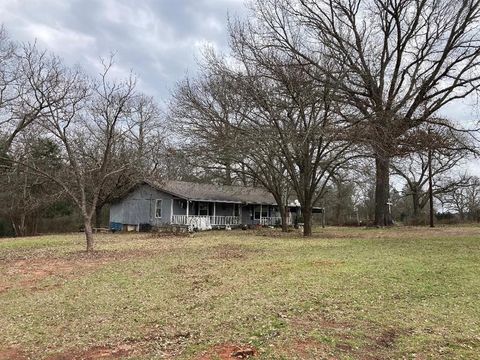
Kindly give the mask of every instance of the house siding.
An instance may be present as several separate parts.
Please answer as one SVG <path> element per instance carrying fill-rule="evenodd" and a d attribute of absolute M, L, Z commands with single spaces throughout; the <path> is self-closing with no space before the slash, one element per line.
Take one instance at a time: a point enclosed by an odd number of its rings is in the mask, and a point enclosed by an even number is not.
<path fill-rule="evenodd" d="M 110 210 L 110 222 L 128 225 L 149 224 L 153 226 L 158 226 L 170 223 L 171 215 L 172 201 L 174 201 L 174 214 L 175 212 L 175 203 L 174 199 L 171 195 L 155 189 L 147 185 L 141 185 L 120 201 L 111 205 Z M 161 218 L 155 218 L 155 205 L 157 199 L 162 200 L 161 207 Z M 179 203 L 177 206 L 180 207 Z"/>

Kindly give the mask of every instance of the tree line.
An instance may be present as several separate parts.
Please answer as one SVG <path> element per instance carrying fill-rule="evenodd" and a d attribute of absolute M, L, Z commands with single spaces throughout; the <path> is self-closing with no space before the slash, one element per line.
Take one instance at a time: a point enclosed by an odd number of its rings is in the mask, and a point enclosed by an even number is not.
<path fill-rule="evenodd" d="M 477 93 L 479 84 L 480 31 L 480 1 L 414 0 L 254 0 L 249 3 L 248 19 L 228 19 L 229 47 L 223 54 L 205 48 L 197 75 L 180 81 L 173 91 L 167 110 L 163 109 L 150 97 L 138 91 L 134 75 L 120 80 L 112 77 L 113 58 L 103 60 L 101 69 L 96 76 L 87 75 L 80 67 L 66 66 L 59 57 L 38 48 L 36 44 L 20 44 L 10 39 L 3 27 L 0 33 L 0 90 L 2 217 L 9 218 L 19 236 L 35 230 L 34 220 L 39 213 L 50 211 L 63 201 L 73 204 L 82 218 L 88 251 L 93 249 L 92 222 L 104 206 L 144 178 L 211 181 L 219 183 L 264 186 L 278 202 L 285 231 L 288 202 L 294 197 L 300 202 L 306 237 L 312 234 L 312 207 L 346 203 L 358 214 L 362 206 L 375 226 L 392 225 L 392 207 L 406 197 L 410 199 L 412 217 L 418 221 L 432 196 L 456 209 L 469 198 L 471 209 L 478 205 L 477 180 L 459 170 L 461 161 L 477 154 L 477 124 L 439 117 L 440 111 L 448 105 Z M 391 188 L 392 180 L 406 184 L 400 195 Z"/>

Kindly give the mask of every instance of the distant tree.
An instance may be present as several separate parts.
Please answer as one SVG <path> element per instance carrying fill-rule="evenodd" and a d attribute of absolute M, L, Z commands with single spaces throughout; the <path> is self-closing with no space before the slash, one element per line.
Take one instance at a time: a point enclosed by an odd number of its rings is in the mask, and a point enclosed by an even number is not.
<path fill-rule="evenodd" d="M 466 177 L 466 185 L 460 187 L 456 187 L 446 194 L 442 195 L 441 199 L 444 206 L 447 206 L 457 213 L 462 221 L 467 219 L 475 221 L 480 221 L 480 179 L 475 176 Z"/>
<path fill-rule="evenodd" d="M 331 185 L 328 188 L 328 195 L 322 200 L 328 205 L 327 218 L 331 223 L 338 226 L 343 225 L 353 225 L 354 223 L 358 224 L 360 222 L 355 194 L 356 189 L 355 184 L 350 178 L 351 173 L 345 172 L 341 173 L 339 172 L 332 177 Z"/>
<path fill-rule="evenodd" d="M 16 143 L 14 151 L 9 154 L 16 162 L 9 162 L 9 166 L 1 167 L 0 186 L 0 217 L 10 220 L 16 236 L 34 235 L 36 231 L 38 220 L 52 205 L 62 199 L 63 191 L 53 181 L 39 176 L 31 168 L 34 164 L 45 172 L 49 172 L 62 165 L 59 160 L 59 150 L 56 145 L 47 138 L 40 137 L 30 134 L 20 134 L 21 141 Z"/>
<path fill-rule="evenodd" d="M 429 127 L 429 129 L 416 129 L 416 134 L 411 136 L 407 146 L 412 149 L 405 154 L 394 159 L 391 164 L 393 173 L 406 182 L 405 195 L 411 198 L 414 224 L 421 221 L 421 212 L 429 201 L 429 169 L 430 163 L 429 150 L 431 153 L 432 195 L 437 198 L 467 184 L 469 180 L 466 176 L 456 175 L 459 168 L 467 157 L 476 152 L 475 145 L 470 142 L 466 142 L 462 136 L 442 127 Z M 415 141 L 411 140 L 415 137 Z"/>

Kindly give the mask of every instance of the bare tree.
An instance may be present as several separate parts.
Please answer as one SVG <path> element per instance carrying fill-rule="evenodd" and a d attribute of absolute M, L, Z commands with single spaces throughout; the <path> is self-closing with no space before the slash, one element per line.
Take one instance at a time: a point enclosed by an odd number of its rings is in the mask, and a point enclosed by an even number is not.
<path fill-rule="evenodd" d="M 466 186 L 469 181 L 468 177 L 455 175 L 459 171 L 451 171 L 455 168 L 459 169 L 465 162 L 469 155 L 474 155 L 477 151 L 474 144 L 468 141 L 463 134 L 452 131 L 444 127 L 435 126 L 428 126 L 427 130 L 421 127 L 411 133 L 403 149 L 407 153 L 394 159 L 391 163 L 393 174 L 405 181 L 408 189 L 406 195 L 411 197 L 414 223 L 419 223 L 421 212 L 429 202 L 430 196 L 438 198 L 445 194 L 449 193 L 459 187 Z M 431 196 L 429 190 L 431 181 L 432 188 Z"/>
<path fill-rule="evenodd" d="M 62 65 L 62 60 L 46 51 L 40 50 L 34 42 L 21 45 L 9 40 L 3 27 L 0 30 L 0 123 L 1 127 L 0 134 L 2 138 L 0 151 L 4 154 L 8 152 L 16 136 L 48 114 L 50 108 L 60 106 L 67 96 L 66 89 L 61 86 L 62 79 L 60 78 Z M 38 94 L 39 89 L 43 94 Z"/>
<path fill-rule="evenodd" d="M 466 176 L 466 185 L 461 187 L 456 187 L 450 192 L 442 196 L 441 200 L 444 206 L 452 208 L 459 216 L 462 221 L 469 219 L 476 221 L 480 221 L 480 178 L 473 176 Z"/>
<path fill-rule="evenodd" d="M 48 110 L 41 118 L 40 124 L 61 150 L 62 166 L 52 172 L 48 172 L 35 165 L 31 168 L 39 174 L 54 181 L 76 205 L 80 211 L 84 224 L 87 251 L 92 251 L 94 247 L 92 220 L 103 189 L 112 178 L 129 166 L 129 160 L 125 159 L 124 163 L 111 162 L 113 155 L 121 145 L 129 128 L 126 120 L 130 113 L 132 99 L 134 95 L 135 80 L 131 77 L 123 81 L 110 81 L 108 75 L 113 63 L 111 59 L 104 63 L 104 70 L 100 75 L 98 80 L 90 80 L 77 69 L 70 69 L 58 63 L 48 71 L 49 77 L 43 81 L 32 84 L 32 90 L 38 98 L 48 104 Z M 60 100 L 50 102 L 49 97 Z M 53 86 L 49 81 L 55 82 Z"/>
<path fill-rule="evenodd" d="M 162 169 L 159 165 L 159 159 L 162 159 L 165 153 L 164 146 L 166 136 L 161 112 L 154 99 L 143 94 L 131 94 L 131 98 L 124 106 L 122 122 L 118 127 L 117 138 L 111 152 L 108 167 L 116 170 L 105 181 L 99 193 L 95 211 L 95 227 L 101 227 L 101 217 L 103 206 L 125 195 L 135 185 L 140 181 L 149 178 L 159 179 L 163 177 Z"/>
<path fill-rule="evenodd" d="M 478 89 L 480 77 L 479 73 L 480 41 L 479 29 L 480 1 L 469 0 L 463 1 L 435 0 L 416 1 L 360 0 L 255 0 L 253 7 L 252 27 L 263 40 L 264 47 L 281 49 L 301 65 L 311 64 L 309 73 L 323 87 L 325 82 L 336 86 L 339 101 L 343 104 L 342 112 L 345 118 L 358 126 L 357 138 L 372 149 L 376 164 L 375 219 L 377 226 L 390 223 L 388 208 L 390 161 L 396 154 L 399 139 L 410 129 L 432 120 L 431 115 L 455 100 L 467 97 Z"/>
<path fill-rule="evenodd" d="M 278 158 L 288 175 L 291 190 L 298 198 L 301 205 L 304 222 L 304 236 L 310 236 L 312 232 L 311 224 L 312 208 L 322 198 L 327 185 L 339 168 L 347 162 L 351 148 L 350 136 L 351 128 L 336 111 L 335 98 L 336 89 L 333 85 L 326 82 L 321 86 L 307 73 L 316 71 L 308 64 L 301 64 L 291 59 L 290 54 L 282 49 L 272 49 L 264 44 L 263 39 L 250 24 L 238 22 L 231 27 L 232 48 L 233 56 L 239 64 L 239 70 L 230 74 L 237 79 L 236 88 L 241 89 L 244 100 L 248 105 L 247 112 L 242 113 L 246 135 L 267 143 L 278 153 Z"/>
<path fill-rule="evenodd" d="M 13 110 L 19 99 L 22 94 L 22 84 L 23 80 L 21 70 L 21 60 L 18 55 L 18 46 L 12 41 L 9 38 L 4 27 L 0 26 L 0 127 L 0 134 L 1 138 L 0 149 L 1 153 L 6 154 L 15 135 L 22 128 L 22 124 L 16 122 L 13 115 Z"/>
<path fill-rule="evenodd" d="M 187 79 L 180 83 L 173 95 L 173 101 L 170 107 L 170 114 L 173 121 L 174 129 L 181 138 L 183 143 L 181 147 L 193 166 L 200 167 L 214 176 L 212 180 L 227 185 L 231 185 L 237 181 L 234 169 L 236 165 L 235 160 L 238 156 L 238 140 L 235 129 L 241 121 L 239 114 L 239 109 L 242 105 L 226 78 L 222 75 L 214 74 L 205 63 L 201 69 L 201 75 L 196 79 Z"/>
<path fill-rule="evenodd" d="M 265 187 L 273 196 L 279 206 L 279 210 L 282 220 L 282 230 L 287 232 L 286 209 L 287 198 L 289 194 L 285 168 L 279 158 L 279 153 L 275 143 L 267 140 L 264 134 L 260 136 L 244 126 L 244 115 L 250 111 L 244 99 L 236 87 L 240 84 L 231 77 L 228 70 L 216 67 L 216 58 L 210 58 L 210 69 L 207 62 L 204 67 L 202 76 L 194 80 L 190 79 L 181 83 L 174 94 L 174 100 L 171 106 L 171 115 L 177 124 L 176 129 L 195 150 L 187 152 L 193 162 L 204 168 L 217 170 L 223 173 L 223 177 L 215 176 L 225 184 L 230 185 L 236 180 L 242 184 L 253 183 Z"/>

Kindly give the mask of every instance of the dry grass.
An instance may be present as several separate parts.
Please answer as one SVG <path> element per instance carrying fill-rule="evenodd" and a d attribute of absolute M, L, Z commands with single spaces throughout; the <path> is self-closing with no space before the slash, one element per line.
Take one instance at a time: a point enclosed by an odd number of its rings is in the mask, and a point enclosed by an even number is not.
<path fill-rule="evenodd" d="M 189 237 L 159 237 L 148 234 L 98 235 L 96 252 L 90 255 L 83 252 L 82 234 L 62 235 L 0 240 L 0 359 L 72 359 L 153 358 L 210 359 L 239 357 L 251 354 L 260 359 L 297 359 L 474 358 L 480 350 L 480 227 L 467 227 L 370 229 L 336 228 L 318 229 L 313 238 L 305 239 L 296 233 L 282 234 L 275 230 L 254 231 L 208 232 Z"/>

